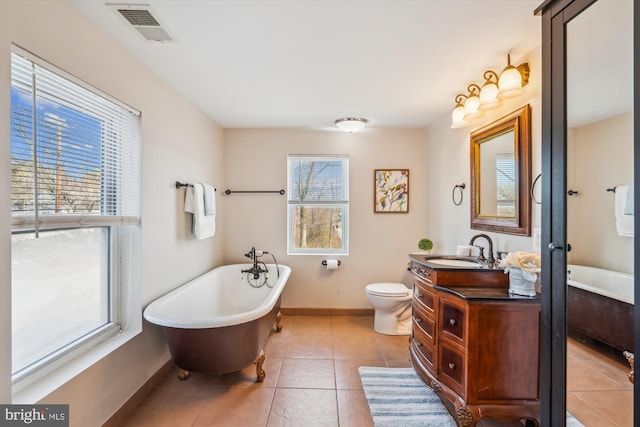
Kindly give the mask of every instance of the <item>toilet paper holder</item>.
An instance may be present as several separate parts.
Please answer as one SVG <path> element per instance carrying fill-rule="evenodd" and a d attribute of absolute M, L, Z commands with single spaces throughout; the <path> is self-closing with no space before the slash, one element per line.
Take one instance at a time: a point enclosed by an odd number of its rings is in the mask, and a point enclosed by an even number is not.
<path fill-rule="evenodd" d="M 322 263 L 323 266 L 327 266 L 327 260 L 323 260 Z M 340 266 L 341 265 L 341 261 L 339 259 L 337 262 L 338 266 Z"/>

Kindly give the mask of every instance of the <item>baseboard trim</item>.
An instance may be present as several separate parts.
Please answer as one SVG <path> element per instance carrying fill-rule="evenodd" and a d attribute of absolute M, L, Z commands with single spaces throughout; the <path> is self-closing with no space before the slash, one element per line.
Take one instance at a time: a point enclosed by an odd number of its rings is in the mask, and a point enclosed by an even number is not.
<path fill-rule="evenodd" d="M 281 308 L 280 312 L 284 315 L 304 315 L 327 316 L 373 316 L 376 311 L 372 308 L 311 308 L 300 307 L 296 308 Z"/>
<path fill-rule="evenodd" d="M 121 426 L 124 422 L 125 418 L 129 416 L 149 395 L 164 379 L 175 367 L 172 359 L 170 359 L 143 384 L 106 422 L 101 427 L 116 427 Z"/>

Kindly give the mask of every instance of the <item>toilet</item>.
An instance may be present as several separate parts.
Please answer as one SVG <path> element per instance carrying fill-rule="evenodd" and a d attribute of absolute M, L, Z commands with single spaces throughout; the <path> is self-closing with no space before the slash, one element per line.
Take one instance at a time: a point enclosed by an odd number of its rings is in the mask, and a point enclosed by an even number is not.
<path fill-rule="evenodd" d="M 410 335 L 411 331 L 411 307 L 412 291 L 401 283 L 374 283 L 366 286 L 365 292 L 369 301 L 375 310 L 374 325 L 374 330 L 379 333 L 387 335 Z"/>

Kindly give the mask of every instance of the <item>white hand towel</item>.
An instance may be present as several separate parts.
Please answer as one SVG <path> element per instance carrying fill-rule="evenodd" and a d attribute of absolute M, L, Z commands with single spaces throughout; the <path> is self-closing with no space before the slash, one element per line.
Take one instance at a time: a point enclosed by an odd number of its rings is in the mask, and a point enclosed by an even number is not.
<path fill-rule="evenodd" d="M 193 213 L 195 208 L 194 205 L 194 189 L 191 185 L 186 188 L 185 194 L 184 207 L 184 211 L 186 212 Z"/>
<path fill-rule="evenodd" d="M 205 216 L 215 215 L 215 191 L 214 187 L 206 183 L 202 183 L 203 187 L 204 200 Z"/>
<path fill-rule="evenodd" d="M 192 231 L 196 238 L 199 240 L 214 236 L 216 228 L 215 215 L 205 216 L 204 199 L 204 186 L 200 183 L 193 183 L 193 210 L 189 212 L 193 212 L 192 227 Z M 186 204 L 188 195 L 185 198 L 185 211 L 187 208 Z"/>
<path fill-rule="evenodd" d="M 628 187 L 626 201 L 624 210 L 624 214 L 627 215 L 634 215 L 634 187 L 635 186 L 631 185 Z"/>
<path fill-rule="evenodd" d="M 616 228 L 618 235 L 626 237 L 634 237 L 634 215 L 625 215 L 624 212 L 627 201 L 628 186 L 624 185 L 625 186 L 617 186 L 615 192 L 615 201 L 614 206 L 615 212 Z"/>

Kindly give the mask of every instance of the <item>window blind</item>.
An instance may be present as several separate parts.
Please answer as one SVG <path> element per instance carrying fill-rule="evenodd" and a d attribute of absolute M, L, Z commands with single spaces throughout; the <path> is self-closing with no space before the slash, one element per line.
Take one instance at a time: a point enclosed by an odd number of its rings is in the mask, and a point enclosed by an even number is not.
<path fill-rule="evenodd" d="M 83 83 L 40 59 L 23 52 L 13 52 L 11 82 L 11 155 L 12 179 L 11 210 L 14 229 L 26 229 L 137 223 L 140 215 L 140 177 L 141 147 L 140 114 Z"/>
<path fill-rule="evenodd" d="M 348 203 L 348 178 L 346 174 L 348 157 L 321 157 L 289 156 L 289 203 L 303 203 L 307 204 L 318 203 Z"/>

